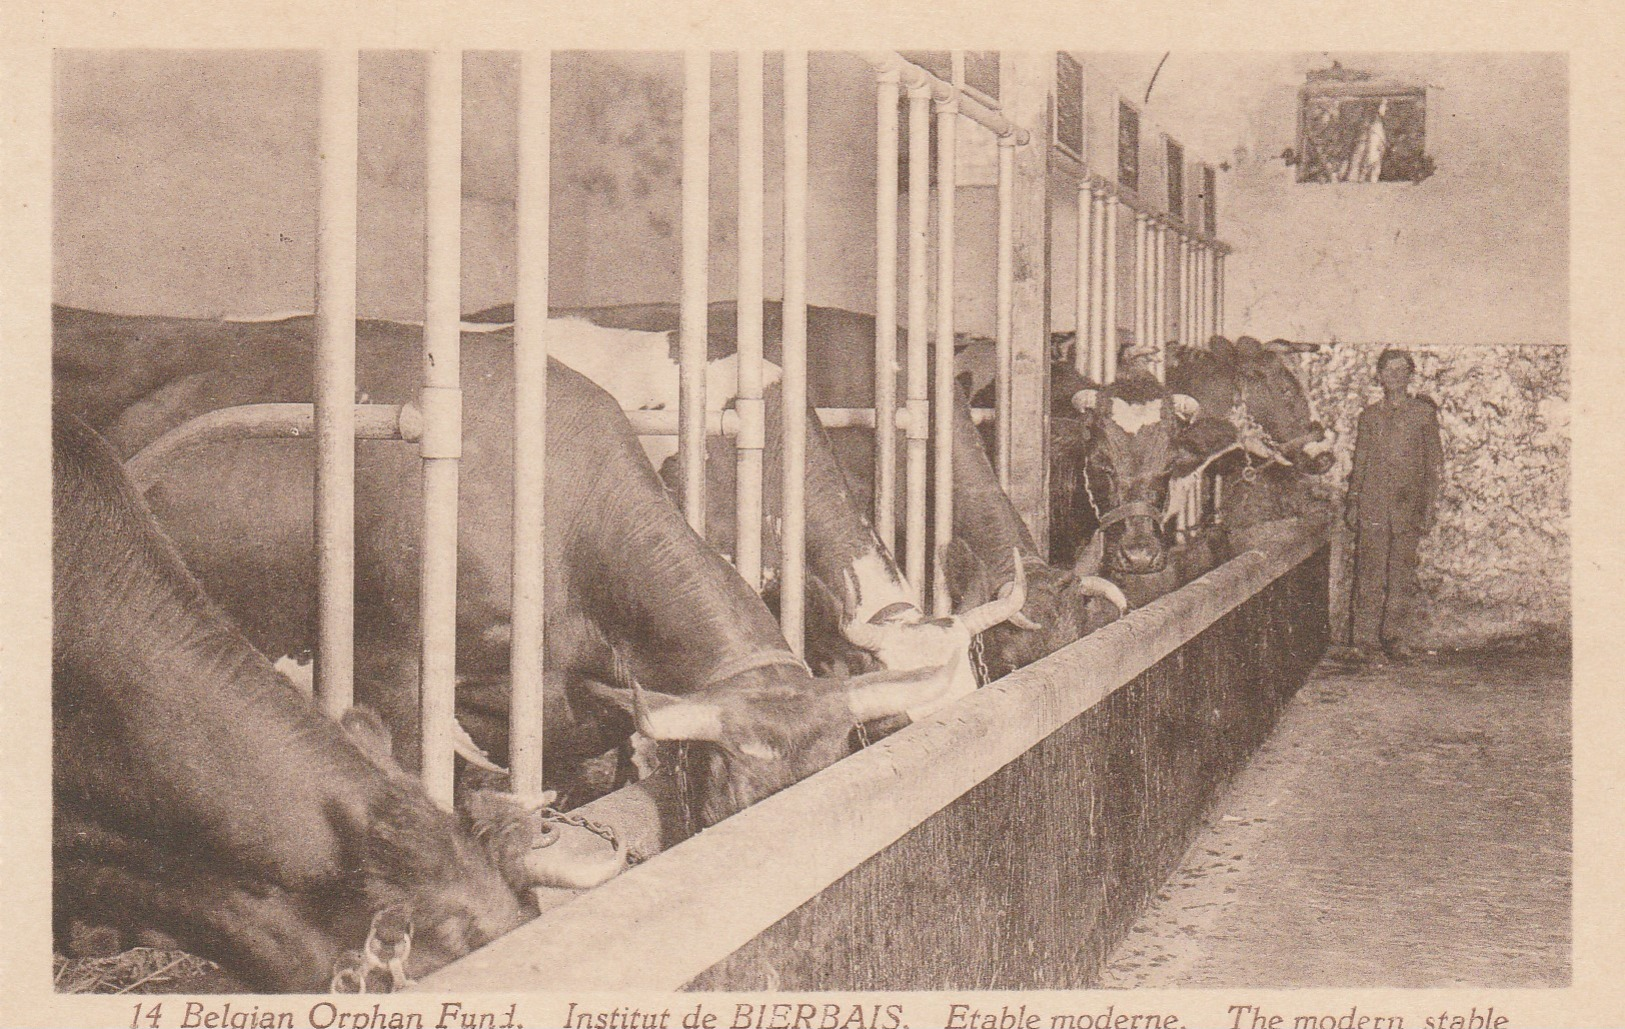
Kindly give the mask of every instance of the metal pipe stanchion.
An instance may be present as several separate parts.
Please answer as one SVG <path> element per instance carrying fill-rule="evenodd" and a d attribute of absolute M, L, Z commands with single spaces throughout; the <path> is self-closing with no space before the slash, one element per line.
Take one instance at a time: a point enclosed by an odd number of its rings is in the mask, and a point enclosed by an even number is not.
<path fill-rule="evenodd" d="M 685 55 L 681 205 L 682 231 L 682 263 L 680 320 L 679 450 L 685 515 L 690 525 L 703 537 L 705 530 L 705 432 L 708 311 L 710 93 L 710 52 L 692 50 Z"/>
<path fill-rule="evenodd" d="M 429 56 L 426 126 L 427 142 L 426 293 L 421 410 L 424 416 L 423 457 L 422 585 L 420 593 L 422 628 L 422 773 L 426 792 L 444 807 L 451 807 L 454 769 L 458 491 L 461 444 L 460 329 L 461 100 L 462 52 L 439 50 Z"/>
<path fill-rule="evenodd" d="M 1104 379 L 1104 354 L 1107 329 L 1105 318 L 1106 288 L 1106 190 L 1098 186 L 1092 192 L 1091 204 L 1090 293 L 1090 324 L 1089 359 L 1087 377 L 1093 383 L 1102 383 Z"/>
<path fill-rule="evenodd" d="M 1117 317 L 1118 311 L 1118 222 L 1120 205 L 1115 194 L 1106 197 L 1104 227 L 1103 330 L 1100 383 L 1109 384 L 1115 380 L 1117 363 L 1118 337 Z"/>
<path fill-rule="evenodd" d="M 1013 458 L 1013 442 L 1010 414 L 1013 405 L 1012 382 L 1013 347 L 1012 343 L 1014 256 L 1015 153 L 1016 141 L 1013 136 L 999 138 L 998 197 L 998 241 L 996 299 L 996 411 L 997 472 L 1001 489 L 1008 493 L 1010 486 L 1010 470 Z"/>
<path fill-rule="evenodd" d="M 737 311 L 738 345 L 738 387 L 735 404 L 741 430 L 736 439 L 736 545 L 735 564 L 740 574 L 756 591 L 762 589 L 765 419 L 763 355 L 764 237 L 765 209 L 763 52 L 741 51 L 737 53 L 739 181 Z"/>
<path fill-rule="evenodd" d="M 1093 307 L 1093 253 L 1095 236 L 1094 223 L 1093 184 L 1087 176 L 1078 183 L 1078 223 L 1076 244 L 1075 295 L 1075 320 L 1073 366 L 1079 376 L 1086 380 L 1090 378 L 1091 357 L 1095 335 Z"/>
<path fill-rule="evenodd" d="M 897 243 L 899 149 L 899 72 L 894 68 L 877 71 L 876 272 L 875 404 L 876 412 L 874 522 L 878 536 L 888 549 L 896 551 L 896 522 L 897 438 L 895 430 L 897 403 Z"/>
<path fill-rule="evenodd" d="M 933 408 L 935 428 L 934 537 L 932 610 L 938 617 L 953 613 L 942 556 L 953 531 L 952 459 L 955 364 L 954 344 L 956 163 L 958 104 L 957 97 L 937 102 L 938 155 L 937 172 L 938 225 L 937 248 L 938 261 L 935 348 L 935 384 Z"/>
<path fill-rule="evenodd" d="M 929 435 L 929 338 L 928 319 L 929 144 L 931 91 L 925 87 L 909 88 L 909 260 L 907 386 L 907 472 L 905 518 L 907 542 L 905 569 L 917 605 L 924 607 L 926 574 L 926 478 L 928 473 L 927 446 Z"/>
<path fill-rule="evenodd" d="M 325 712 L 336 719 L 353 704 L 354 654 L 354 564 L 356 254 L 358 138 L 358 52 L 333 50 L 323 54 L 320 119 L 321 148 L 320 203 L 317 232 L 315 396 L 314 406 L 318 456 L 315 480 L 315 531 L 318 571 L 318 641 L 314 671 L 316 698 Z"/>
<path fill-rule="evenodd" d="M 1215 334 L 1223 334 L 1226 330 L 1224 319 L 1224 301 L 1225 297 L 1224 280 L 1225 254 L 1222 250 L 1216 254 L 1215 275 L 1215 297 L 1214 301 L 1215 315 Z"/>
<path fill-rule="evenodd" d="M 780 600 L 781 627 L 793 652 L 799 657 L 805 654 L 805 479 L 807 419 L 807 313 L 806 308 L 808 161 L 808 56 L 806 51 L 786 51 L 784 57 L 784 291 L 782 349 L 782 409 L 784 429 L 782 562 Z"/>
<path fill-rule="evenodd" d="M 1135 249 L 1134 280 L 1135 307 L 1134 331 L 1135 343 L 1138 348 L 1145 348 L 1153 338 L 1150 330 L 1152 305 L 1149 298 L 1150 279 L 1150 236 L 1148 215 L 1143 212 L 1135 212 Z"/>
<path fill-rule="evenodd" d="M 1154 339 L 1157 355 L 1155 363 L 1156 375 L 1159 381 L 1166 381 L 1167 345 L 1170 337 L 1168 321 L 1169 307 L 1169 250 L 1166 223 L 1158 218 L 1153 225 L 1153 267 L 1155 280 L 1152 292 L 1154 307 Z"/>
<path fill-rule="evenodd" d="M 514 416 L 513 593 L 511 623 L 510 766 L 514 793 L 535 796 L 544 789 L 544 545 L 546 434 L 547 327 L 549 310 L 551 51 L 532 51 L 522 54 L 518 126 L 517 241 L 517 285 L 514 320 L 515 407 Z"/>

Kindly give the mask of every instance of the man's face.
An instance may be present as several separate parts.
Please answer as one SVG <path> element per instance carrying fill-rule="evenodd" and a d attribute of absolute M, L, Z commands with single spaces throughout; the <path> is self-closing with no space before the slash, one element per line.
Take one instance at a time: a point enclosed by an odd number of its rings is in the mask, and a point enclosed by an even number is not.
<path fill-rule="evenodd" d="M 1378 370 L 1378 379 L 1385 392 L 1392 395 L 1402 394 L 1406 391 L 1412 377 L 1412 373 L 1408 363 L 1401 359 L 1389 359 Z"/>

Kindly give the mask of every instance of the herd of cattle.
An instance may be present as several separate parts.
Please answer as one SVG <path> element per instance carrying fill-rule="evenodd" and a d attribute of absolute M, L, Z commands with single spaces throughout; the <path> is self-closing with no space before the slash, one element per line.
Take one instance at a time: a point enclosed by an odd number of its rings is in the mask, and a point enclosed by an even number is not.
<path fill-rule="evenodd" d="M 418 484 L 416 447 L 380 441 L 356 449 L 356 710 L 334 725 L 271 662 L 311 653 L 316 570 L 312 536 L 313 447 L 307 439 L 213 443 L 173 454 L 136 484 L 120 464 L 187 420 L 223 406 L 312 399 L 313 319 L 237 322 L 114 316 L 61 308 L 54 311 L 54 913 L 62 949 L 157 938 L 220 962 L 232 985 L 264 990 L 325 990 L 351 949 L 377 953 L 391 925 L 397 975 L 419 976 L 505 932 L 524 919 L 535 800 L 464 788 L 458 819 L 437 810 L 396 755 L 418 754 Z M 1169 482 L 1222 452 L 1293 474 L 1326 470 L 1328 444 L 1286 359 L 1289 344 L 1215 338 L 1206 350 L 1175 352 L 1166 385 L 1132 371 L 1105 388 L 1079 382 L 1065 363 L 1053 369 L 1052 468 L 1056 546 L 1042 553 L 999 485 L 964 396 L 955 410 L 953 537 L 943 550 L 956 615 L 927 617 L 871 523 L 871 432 L 808 426 L 806 662 L 792 654 L 775 621 L 776 577 L 758 594 L 732 568 L 732 460 L 711 460 L 709 541 L 691 531 L 623 411 L 676 402 L 675 305 L 559 312 L 550 326 L 546 485 L 546 758 L 550 790 L 579 806 L 636 774 L 629 739 L 686 741 L 662 760 L 680 765 L 684 812 L 703 828 L 840 759 L 865 735 L 900 725 L 1115 620 L 1168 564 Z M 463 337 L 464 429 L 458 555 L 458 719 L 499 763 L 506 752 L 513 380 L 508 312 L 475 315 Z M 809 396 L 817 407 L 872 407 L 873 319 L 816 306 L 809 310 Z M 366 320 L 357 329 L 358 386 L 373 403 L 415 401 L 421 329 Z M 737 345 L 733 305 L 712 306 L 710 358 L 724 368 Z M 769 390 L 768 483 L 777 482 L 776 390 Z M 768 360 L 777 358 L 780 310 L 765 310 Z M 728 375 L 715 375 L 711 406 L 726 405 Z M 763 498 L 769 527 L 780 525 L 777 490 Z M 765 564 L 777 567 L 777 533 L 767 532 Z"/>

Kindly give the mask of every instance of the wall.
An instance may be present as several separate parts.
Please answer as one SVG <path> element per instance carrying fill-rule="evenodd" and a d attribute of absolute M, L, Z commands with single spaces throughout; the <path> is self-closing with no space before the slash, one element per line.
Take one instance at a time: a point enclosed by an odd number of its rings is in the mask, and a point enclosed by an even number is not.
<path fill-rule="evenodd" d="M 61 303 L 120 313 L 201 316 L 307 311 L 313 306 L 317 69 L 312 54 L 284 52 L 76 52 L 58 55 L 55 157 L 55 299 Z M 680 244 L 681 58 L 673 53 L 569 52 L 554 57 L 552 290 L 555 303 L 569 307 L 677 299 Z M 422 317 L 423 57 L 411 51 L 363 54 L 358 301 L 362 315 L 410 319 Z M 874 74 L 854 56 L 818 55 L 812 60 L 809 292 L 812 302 L 873 311 Z M 464 64 L 464 309 L 470 311 L 513 299 L 515 62 L 507 53 L 471 53 Z M 712 296 L 734 295 L 737 194 L 736 62 L 721 53 L 712 60 Z M 782 151 L 780 61 L 769 58 L 766 77 L 767 295 L 779 294 Z"/>
<path fill-rule="evenodd" d="M 1445 461 L 1437 529 L 1422 542 L 1419 579 L 1426 598 L 1421 633 L 1429 646 L 1456 647 L 1567 638 L 1570 616 L 1568 349 L 1533 346 L 1425 347 L 1414 351 L 1419 368 L 1413 390 L 1437 402 Z M 1320 417 L 1339 433 L 1334 470 L 1326 476 L 1321 491 L 1340 512 L 1360 409 L 1382 396 L 1375 382 L 1375 364 L 1381 346 L 1342 344 L 1303 358 Z M 1347 609 L 1352 573 L 1352 535 L 1340 529 L 1335 535 L 1332 592 L 1333 639 L 1346 640 Z"/>
<path fill-rule="evenodd" d="M 1227 331 L 1258 336 L 1424 345 L 1565 344 L 1568 340 L 1568 68 L 1562 54 L 1225 54 L 1173 53 L 1159 72 L 1146 113 L 1177 129 L 1190 155 L 1226 160 L 1232 167 L 1219 175 L 1220 234 L 1238 250 L 1227 263 Z M 1437 161 L 1437 173 L 1422 183 L 1298 185 L 1280 154 L 1295 146 L 1297 92 L 1309 69 L 1329 67 L 1334 58 L 1345 66 L 1428 85 L 1427 151 Z M 1087 58 L 1136 102 L 1142 96 L 1161 54 L 1088 54 Z"/>

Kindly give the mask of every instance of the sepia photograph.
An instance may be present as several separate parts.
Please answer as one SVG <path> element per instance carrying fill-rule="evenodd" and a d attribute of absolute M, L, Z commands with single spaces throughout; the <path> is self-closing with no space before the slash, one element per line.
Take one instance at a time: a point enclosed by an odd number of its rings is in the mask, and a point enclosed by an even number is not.
<path fill-rule="evenodd" d="M 38 874 L 40 995 L 113 1026 L 1006 1029 L 1515 1029 L 1586 981 L 1577 954 L 1571 307 L 1571 54 L 1553 49 L 1104 48 L 881 49 L 398 45 L 287 46 L 268 33 L 258 45 L 51 46 L 37 165 L 47 190 L 49 346 L 49 588 L 38 600 L 50 684 L 8 669 L 13 686 L 41 697 Z"/>

